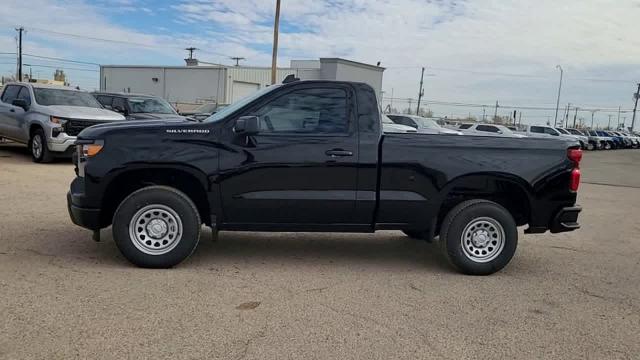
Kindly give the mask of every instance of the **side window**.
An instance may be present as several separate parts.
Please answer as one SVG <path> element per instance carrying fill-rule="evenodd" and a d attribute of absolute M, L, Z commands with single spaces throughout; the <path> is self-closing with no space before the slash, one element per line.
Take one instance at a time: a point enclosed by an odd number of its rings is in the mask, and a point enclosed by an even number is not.
<path fill-rule="evenodd" d="M 26 103 L 29 107 L 31 104 L 31 97 L 28 88 L 23 86 L 24 87 L 19 87 L 21 88 L 16 98 L 16 99 L 20 99 L 25 100 Z"/>
<path fill-rule="evenodd" d="M 559 136 L 558 132 L 555 130 L 551 128 L 545 127 L 544 129 L 544 133 L 547 134 L 555 136 Z"/>
<path fill-rule="evenodd" d="M 468 129 L 473 125 L 469 124 L 463 124 L 459 126 L 459 129 Z"/>
<path fill-rule="evenodd" d="M 490 132 L 494 133 L 498 133 L 499 131 L 499 129 L 493 126 L 485 125 L 477 125 L 476 129 L 479 131 Z"/>
<path fill-rule="evenodd" d="M 535 133 L 543 133 L 545 132 L 543 127 L 535 126 L 531 126 L 530 128 L 530 132 Z"/>
<path fill-rule="evenodd" d="M 7 85 L 3 93 L 1 100 L 6 103 L 11 104 L 13 100 L 17 98 L 18 93 L 20 89 L 20 86 L 14 85 Z"/>
<path fill-rule="evenodd" d="M 112 101 L 112 109 L 114 110 L 117 108 L 121 110 L 119 111 L 122 111 L 126 109 L 125 100 L 122 98 L 118 97 L 114 97 Z"/>
<path fill-rule="evenodd" d="M 345 90 L 334 88 L 321 88 L 319 89 L 307 89 L 297 90 L 281 96 L 260 108 L 253 113 L 261 119 L 261 133 L 300 133 L 304 134 L 323 133 L 346 133 L 348 129 L 347 94 Z"/>
<path fill-rule="evenodd" d="M 109 96 L 101 95 L 97 95 L 96 98 L 100 104 L 104 106 L 107 109 L 112 109 L 112 104 L 113 98 Z"/>

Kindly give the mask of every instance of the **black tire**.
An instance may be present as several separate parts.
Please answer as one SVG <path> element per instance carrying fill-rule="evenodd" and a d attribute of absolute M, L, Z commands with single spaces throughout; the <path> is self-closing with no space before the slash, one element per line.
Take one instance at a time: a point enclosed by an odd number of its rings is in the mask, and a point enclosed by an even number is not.
<path fill-rule="evenodd" d="M 170 268 L 180 263 L 190 256 L 196 248 L 199 241 L 201 224 L 199 214 L 195 205 L 188 196 L 176 189 L 165 186 L 149 186 L 134 192 L 123 200 L 114 214 L 112 229 L 114 240 L 121 253 L 132 263 L 140 267 L 149 268 Z M 152 216 L 149 221 L 143 215 L 151 212 L 157 216 L 157 220 L 164 221 L 164 236 L 156 238 L 152 237 L 150 230 L 151 222 L 155 220 Z M 139 217 L 140 225 L 130 231 L 130 222 Z M 166 251 L 166 253 L 153 253 L 154 251 Z M 165 247 L 156 250 L 153 246 Z M 181 224 L 182 230 L 180 231 L 177 224 Z M 178 239 L 174 245 L 172 239 Z M 176 238 L 169 236 L 174 233 Z M 169 220 L 165 221 L 167 215 L 169 216 Z M 177 225 L 172 227 L 172 223 Z M 141 238 L 145 240 L 135 240 Z M 166 241 L 169 245 L 165 246 Z M 144 225 L 145 221 L 149 222 Z"/>
<path fill-rule="evenodd" d="M 510 262 L 517 248 L 518 236 L 516 223 L 510 213 L 503 206 L 491 201 L 478 199 L 465 201 L 454 207 L 445 217 L 442 223 L 440 234 L 440 243 L 444 254 L 452 265 L 462 273 L 470 275 L 487 275 L 492 274 L 502 269 Z M 488 234 L 494 235 L 488 228 L 495 230 L 496 235 L 502 234 L 502 246 L 496 240 L 495 246 L 501 246 L 502 250 L 496 250 L 492 257 L 487 257 L 478 261 L 472 259 L 471 255 L 467 255 L 468 248 L 476 245 L 467 240 L 467 245 L 463 245 L 463 232 L 468 233 L 474 229 L 475 225 L 466 229 L 473 224 L 479 224 L 478 231 L 484 231 L 486 225 Z M 486 243 L 481 247 L 475 249 L 478 258 L 484 255 L 478 251 L 484 251 L 490 254 L 495 250 L 490 246 L 494 243 L 491 236 L 485 236 L 478 239 Z M 495 228 L 490 223 L 497 224 Z"/>
<path fill-rule="evenodd" d="M 588 145 L 587 146 L 586 150 L 592 151 L 596 149 L 595 144 L 591 142 L 590 142 L 586 144 Z"/>
<path fill-rule="evenodd" d="M 28 147 L 32 157 L 32 161 L 38 163 L 48 163 L 53 161 L 54 157 L 47 147 L 46 138 L 44 132 L 41 128 L 37 128 L 31 135 L 28 143 Z M 36 141 L 36 145 L 34 148 L 34 139 Z"/>

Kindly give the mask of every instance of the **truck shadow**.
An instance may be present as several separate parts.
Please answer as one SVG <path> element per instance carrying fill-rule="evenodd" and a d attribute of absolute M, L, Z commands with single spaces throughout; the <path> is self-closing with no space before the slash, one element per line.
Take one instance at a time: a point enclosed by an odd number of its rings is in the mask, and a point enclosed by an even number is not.
<path fill-rule="evenodd" d="M 240 264 L 254 263 L 270 265 L 313 266 L 323 265 L 332 267 L 377 266 L 393 267 L 413 269 L 425 267 L 440 271 L 448 269 L 446 261 L 441 255 L 437 244 L 431 244 L 420 240 L 410 239 L 400 232 L 389 231 L 373 234 L 313 233 L 263 233 L 241 232 L 221 232 L 217 240 L 213 242 L 210 230 L 203 232 L 198 248 L 189 260 L 180 266 L 210 267 L 213 263 L 217 266 L 232 266 Z"/>

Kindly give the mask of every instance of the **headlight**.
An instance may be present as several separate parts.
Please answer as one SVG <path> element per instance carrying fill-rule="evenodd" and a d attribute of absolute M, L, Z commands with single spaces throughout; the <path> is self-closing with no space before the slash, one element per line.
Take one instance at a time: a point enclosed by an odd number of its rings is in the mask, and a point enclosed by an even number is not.
<path fill-rule="evenodd" d="M 79 160 L 85 160 L 88 158 L 94 157 L 96 155 L 101 151 L 104 145 L 104 140 L 99 140 L 79 139 L 74 143 L 77 145 Z"/>
<path fill-rule="evenodd" d="M 57 124 L 64 125 L 68 120 L 69 119 L 59 118 L 61 117 L 50 116 L 50 121 L 55 124 Z"/>
<path fill-rule="evenodd" d="M 86 144 L 81 144 L 81 153 L 82 157 L 86 158 L 90 158 L 95 156 L 96 155 L 102 150 L 104 143 L 102 140 L 96 140 L 92 143 Z"/>

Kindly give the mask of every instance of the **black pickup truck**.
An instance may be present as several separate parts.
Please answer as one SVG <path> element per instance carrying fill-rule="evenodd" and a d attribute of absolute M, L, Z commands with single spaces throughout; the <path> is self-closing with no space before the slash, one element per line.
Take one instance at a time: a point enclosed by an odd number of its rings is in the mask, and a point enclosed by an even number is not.
<path fill-rule="evenodd" d="M 408 236 L 429 241 L 437 237 L 445 255 L 459 271 L 469 274 L 490 274 L 503 268 L 515 254 L 518 238 L 517 226 L 529 225 L 524 233 L 560 232 L 578 229 L 577 217 L 581 209 L 575 204 L 580 175 L 579 164 L 582 154 L 578 144 L 549 139 L 474 136 L 382 133 L 378 103 L 372 87 L 361 83 L 325 81 L 294 81 L 267 87 L 200 122 L 168 120 L 134 121 L 93 126 L 82 131 L 77 139 L 76 174 L 67 197 L 72 222 L 92 230 L 99 240 L 99 229 L 112 225 L 113 238 L 124 256 L 137 266 L 157 268 L 173 267 L 189 256 L 196 248 L 202 223 L 215 230 L 272 231 L 373 232 L 377 230 L 402 230 Z"/>

